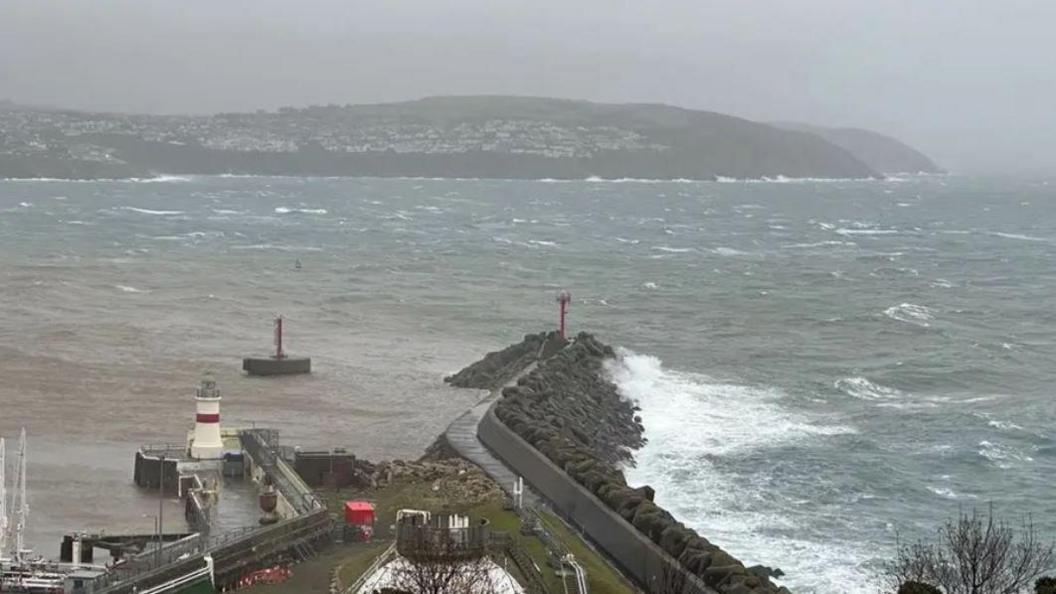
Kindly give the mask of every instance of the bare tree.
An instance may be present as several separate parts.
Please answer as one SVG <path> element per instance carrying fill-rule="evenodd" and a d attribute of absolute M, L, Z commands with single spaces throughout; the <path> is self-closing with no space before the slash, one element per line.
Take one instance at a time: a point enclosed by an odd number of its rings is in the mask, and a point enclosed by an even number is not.
<path fill-rule="evenodd" d="M 429 538 L 416 541 L 412 554 L 398 559 L 391 565 L 391 578 L 389 586 L 392 590 L 414 594 L 491 594 L 496 591 L 492 583 L 492 573 L 493 565 L 487 556 L 468 554 L 464 545 L 454 532 L 434 531 Z"/>
<path fill-rule="evenodd" d="M 956 521 L 947 521 L 932 542 L 924 540 L 908 545 L 899 545 L 895 560 L 887 568 L 887 575 L 893 590 L 908 582 L 934 585 L 945 594 L 1019 594 L 1027 591 L 1033 581 L 1055 564 L 1054 544 L 1040 540 L 1032 522 L 1027 520 L 1018 532 L 1003 521 L 995 520 L 992 508 L 984 516 L 973 510 L 970 515 L 962 512 Z"/>

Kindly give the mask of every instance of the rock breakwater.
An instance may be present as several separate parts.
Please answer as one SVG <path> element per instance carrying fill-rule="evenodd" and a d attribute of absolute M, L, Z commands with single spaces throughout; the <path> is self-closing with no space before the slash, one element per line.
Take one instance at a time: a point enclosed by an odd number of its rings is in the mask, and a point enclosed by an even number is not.
<path fill-rule="evenodd" d="M 457 387 L 493 390 L 500 388 L 533 363 L 539 360 L 548 358 L 568 343 L 555 332 L 542 332 L 537 334 L 527 334 L 520 343 L 514 344 L 500 351 L 488 353 L 483 359 L 446 378 L 445 381 Z"/>
<path fill-rule="evenodd" d="M 587 333 L 581 333 L 571 344 L 547 358 L 539 360 L 537 368 L 519 379 L 517 384 L 503 389 L 503 398 L 496 404 L 495 415 L 507 426 L 677 561 L 682 568 L 723 594 L 754 594 L 787 593 L 787 589 L 776 587 L 764 572 L 755 571 L 677 520 L 668 512 L 654 503 L 654 490 L 648 486 L 633 488 L 628 485 L 621 468 L 633 462 L 633 452 L 645 443 L 644 430 L 635 404 L 623 398 L 604 372 L 604 361 L 615 357 L 614 350 Z"/>
<path fill-rule="evenodd" d="M 502 500 L 502 489 L 477 466 L 460 458 L 429 459 L 424 458 L 416 461 L 395 460 L 373 463 L 363 460 L 356 460 L 354 488 L 377 490 L 399 483 L 420 483 L 429 485 L 429 496 L 437 499 L 471 505 L 487 501 Z"/>

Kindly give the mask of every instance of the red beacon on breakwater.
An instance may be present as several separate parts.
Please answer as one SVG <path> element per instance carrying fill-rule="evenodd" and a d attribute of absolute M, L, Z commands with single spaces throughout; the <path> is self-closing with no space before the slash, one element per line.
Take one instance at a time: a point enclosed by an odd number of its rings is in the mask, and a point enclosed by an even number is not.
<path fill-rule="evenodd" d="M 283 318 L 279 315 L 275 320 L 275 354 L 270 357 L 249 357 L 243 359 L 243 369 L 249 375 L 262 376 L 304 374 L 311 372 L 311 358 L 289 357 L 283 349 Z"/>

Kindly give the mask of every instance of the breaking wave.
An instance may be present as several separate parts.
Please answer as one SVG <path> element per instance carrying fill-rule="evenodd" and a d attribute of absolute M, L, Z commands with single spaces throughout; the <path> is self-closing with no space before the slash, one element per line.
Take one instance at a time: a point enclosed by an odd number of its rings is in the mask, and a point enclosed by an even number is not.
<path fill-rule="evenodd" d="M 177 215 L 181 215 L 185 213 L 183 211 L 165 210 L 156 210 L 127 206 L 123 206 L 119 209 L 143 214 L 164 216 Z"/>
<path fill-rule="evenodd" d="M 1021 464 L 1033 462 L 1033 458 L 1015 449 L 1005 445 L 985 440 L 978 443 L 978 455 L 986 459 L 992 464 L 1002 469 L 1007 469 Z"/>
<path fill-rule="evenodd" d="M 1052 242 L 1051 239 L 1022 234 L 999 232 L 990 232 L 989 235 L 1008 239 L 1038 242 Z"/>
<path fill-rule="evenodd" d="M 711 250 L 715 254 L 721 256 L 729 257 L 738 256 L 743 256 L 750 255 L 750 253 L 732 248 L 720 246 Z"/>
<path fill-rule="evenodd" d="M 274 211 L 277 214 L 292 214 L 296 213 L 307 214 L 326 214 L 329 212 L 325 209 L 319 208 L 294 208 L 281 206 L 275 208 Z"/>
<path fill-rule="evenodd" d="M 903 303 L 899 305 L 890 307 L 883 311 L 885 316 L 897 321 L 913 324 L 922 327 L 929 327 L 934 318 L 933 310 L 925 306 L 908 303 Z"/>
<path fill-rule="evenodd" d="M 859 564 L 873 556 L 868 547 L 857 543 L 815 539 L 807 536 L 795 517 L 766 497 L 767 481 L 746 485 L 724 468 L 721 461 L 796 443 L 810 443 L 856 432 L 854 428 L 818 422 L 784 404 L 785 395 L 778 389 L 721 382 L 704 375 L 668 369 L 656 358 L 620 348 L 617 358 L 606 365 L 606 372 L 624 396 L 638 403 L 648 443 L 636 453 L 636 466 L 624 469 L 630 484 L 649 484 L 655 488 L 657 501 L 680 520 L 748 564 L 778 564 L 791 579 L 789 587 L 810 586 L 821 592 L 837 591 L 847 584 L 867 583 L 870 576 Z M 756 471 L 763 476 L 771 473 L 766 467 Z"/>
<path fill-rule="evenodd" d="M 834 387 L 845 394 L 852 397 L 863 400 L 885 400 L 900 399 L 906 395 L 900 390 L 875 383 L 863 377 L 850 377 L 839 379 L 834 383 Z"/>
<path fill-rule="evenodd" d="M 120 285 L 115 285 L 115 289 L 116 288 L 123 292 L 130 293 L 148 293 L 149 291 L 130 286 L 124 285 Z"/>

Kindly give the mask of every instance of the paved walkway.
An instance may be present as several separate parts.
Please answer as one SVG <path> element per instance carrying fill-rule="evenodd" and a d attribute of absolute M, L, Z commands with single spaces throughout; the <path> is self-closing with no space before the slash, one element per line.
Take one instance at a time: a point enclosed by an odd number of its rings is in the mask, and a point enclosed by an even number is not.
<path fill-rule="evenodd" d="M 477 437 L 477 427 L 488 410 L 501 395 L 501 387 L 451 423 L 445 432 L 445 436 L 452 447 L 463 457 L 478 465 L 501 486 L 504 491 L 511 495 L 518 475 L 491 453 Z M 525 483 L 524 504 L 538 504 L 539 500 Z M 502 387 L 514 385 L 520 377 L 532 371 L 535 367 L 534 362 Z"/>

